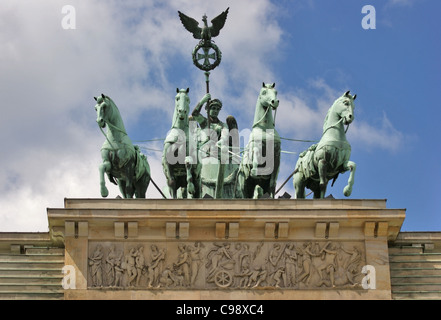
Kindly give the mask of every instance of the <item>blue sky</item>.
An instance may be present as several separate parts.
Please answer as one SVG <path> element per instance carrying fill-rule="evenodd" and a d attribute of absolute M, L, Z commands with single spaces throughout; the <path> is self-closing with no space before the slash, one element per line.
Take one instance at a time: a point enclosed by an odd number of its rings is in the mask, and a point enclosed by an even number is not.
<path fill-rule="evenodd" d="M 225 27 L 215 41 L 223 53 L 221 65 L 211 73 L 210 92 L 224 102 L 220 119 L 230 114 L 238 119 L 239 130 L 251 127 L 257 98 L 262 82 L 276 83 L 280 101 L 275 126 L 283 138 L 316 140 L 320 138 L 324 117 L 335 99 L 348 90 L 357 94 L 355 120 L 348 129 L 348 139 L 352 146 L 351 160 L 357 164 L 354 189 L 350 199 L 387 199 L 387 208 L 406 208 L 406 218 L 401 231 L 441 231 L 440 192 L 441 170 L 439 165 L 441 128 L 440 121 L 441 53 L 439 12 L 441 4 L 438 0 L 393 0 L 371 1 L 347 0 L 311 0 L 159 1 L 136 0 L 126 1 L 74 0 L 69 2 L 75 9 L 75 29 L 63 29 L 61 22 L 66 15 L 61 12 L 64 3 L 53 0 L 37 1 L 5 0 L 0 11 L 0 82 L 3 114 L 0 120 L 0 144 L 2 148 L 0 165 L 0 231 L 47 231 L 46 207 L 63 207 L 63 199 L 73 197 L 90 198 L 99 197 L 98 165 L 101 161 L 99 151 L 104 139 L 95 122 L 94 96 L 105 93 L 116 102 L 124 119 L 129 136 L 142 147 L 152 168 L 152 177 L 158 185 L 165 186 L 165 180 L 160 163 L 162 140 L 170 129 L 176 88 L 190 88 L 191 108 L 205 93 L 204 74 L 192 65 L 191 53 L 197 42 L 181 25 L 177 14 L 179 10 L 199 20 L 205 12 L 210 20 L 229 6 L 230 12 Z M 282 162 L 279 175 L 279 186 L 294 169 L 298 153 L 309 147 L 310 143 L 282 141 Z M 376 29 L 364 29 L 362 8 L 367 4 L 375 7 Z M 337 198 L 344 198 L 342 191 L 350 173 L 344 173 L 327 192 Z M 147 197 L 160 198 L 159 194 L 151 184 Z M 291 179 L 281 192 L 294 193 Z M 112 198 L 120 192 L 108 184 Z"/>

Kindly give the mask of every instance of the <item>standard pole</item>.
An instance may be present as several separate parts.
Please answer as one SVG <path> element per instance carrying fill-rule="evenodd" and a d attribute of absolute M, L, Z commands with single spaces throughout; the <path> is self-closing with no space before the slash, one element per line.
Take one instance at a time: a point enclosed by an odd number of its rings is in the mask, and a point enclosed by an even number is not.
<path fill-rule="evenodd" d="M 208 131 L 210 134 L 210 100 L 208 100 L 207 103 L 207 126 L 209 131 Z M 209 79 L 210 73 L 211 72 L 207 71 L 203 74 L 205 74 L 206 84 L 206 92 L 207 94 L 210 93 L 209 86 Z"/>

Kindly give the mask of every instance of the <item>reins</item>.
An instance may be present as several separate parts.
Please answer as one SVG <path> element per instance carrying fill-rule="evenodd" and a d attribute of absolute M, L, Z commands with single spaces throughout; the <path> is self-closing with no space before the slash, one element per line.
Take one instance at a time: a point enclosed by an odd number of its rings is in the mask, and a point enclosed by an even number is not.
<path fill-rule="evenodd" d="M 150 176 L 150 180 L 158 191 L 162 196 L 162 197 L 166 199 L 167 198 L 163 193 L 159 187 L 157 185 L 149 172 L 146 173 Z M 114 125 L 103 119 L 106 124 L 107 125 L 112 128 L 126 135 L 128 135 L 125 131 L 119 128 Z M 113 145 L 109 139 L 101 126 L 99 126 L 100 130 L 105 137 L 107 141 L 110 145 L 113 151 L 115 151 L 117 150 Z"/>

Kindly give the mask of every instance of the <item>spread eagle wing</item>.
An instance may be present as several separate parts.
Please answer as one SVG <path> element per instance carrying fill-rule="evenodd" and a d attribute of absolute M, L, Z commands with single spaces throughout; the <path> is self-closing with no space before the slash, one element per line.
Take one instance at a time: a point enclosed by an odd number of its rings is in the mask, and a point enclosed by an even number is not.
<path fill-rule="evenodd" d="M 224 27 L 227 16 L 228 15 L 229 7 L 227 9 L 212 20 L 211 21 L 212 25 L 210 28 L 211 37 L 215 37 L 219 35 L 221 29 Z"/>
<path fill-rule="evenodd" d="M 185 28 L 186 29 L 191 33 L 192 33 L 194 38 L 197 39 L 202 39 L 201 33 L 202 29 L 202 28 L 199 27 L 199 23 L 194 19 L 186 15 L 179 11 L 178 12 L 179 16 L 182 23 Z"/>

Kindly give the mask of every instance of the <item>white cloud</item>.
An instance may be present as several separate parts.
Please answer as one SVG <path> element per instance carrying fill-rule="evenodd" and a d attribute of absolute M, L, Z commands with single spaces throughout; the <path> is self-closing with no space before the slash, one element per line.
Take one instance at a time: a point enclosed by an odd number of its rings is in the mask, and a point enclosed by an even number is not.
<path fill-rule="evenodd" d="M 412 6 L 415 2 L 415 0 L 388 0 L 387 5 L 390 6 Z"/>
<path fill-rule="evenodd" d="M 378 119 L 378 123 L 373 124 L 364 122 L 363 121 L 354 123 L 348 131 L 348 139 L 353 143 L 369 149 L 381 149 L 392 152 L 396 152 L 402 148 L 404 143 L 405 135 L 394 127 L 384 111 L 382 118 Z"/>
<path fill-rule="evenodd" d="M 343 94 L 346 90 L 339 90 L 326 83 L 323 79 L 314 79 L 309 81 L 308 91 L 300 90 L 294 93 L 281 93 L 281 100 L 276 120 L 278 129 L 288 138 L 311 140 L 319 140 L 321 136 L 323 128 L 323 123 L 328 110 L 333 104 L 335 100 Z M 348 131 L 347 136 L 351 144 L 363 147 L 369 149 L 381 149 L 393 152 L 400 150 L 404 145 L 404 140 L 411 137 L 406 137 L 403 133 L 396 129 L 385 113 L 378 119 L 370 119 L 367 121 L 358 115 L 361 110 L 358 105 L 359 99 L 355 101 L 356 107 L 354 111 L 355 115 L 355 119 Z M 383 138 L 388 136 L 388 140 Z M 298 152 L 303 150 L 294 150 Z"/>
<path fill-rule="evenodd" d="M 230 6 L 230 15 L 224 31 L 217 43 L 225 55 L 221 66 L 212 74 L 212 79 L 218 81 L 212 90 L 220 96 L 226 96 L 231 87 L 239 88 L 236 82 L 249 83 L 240 93 L 241 99 L 226 99 L 225 112 L 247 113 L 246 108 L 237 108 L 245 104 L 254 104 L 257 97 L 258 88 L 254 89 L 253 79 L 259 85 L 270 72 L 263 60 L 278 42 L 280 32 L 274 17 L 267 17 L 265 13 L 270 12 L 272 5 L 265 1 L 243 1 L 230 4 L 223 0 L 210 4 L 208 13 L 200 10 L 206 6 L 204 1 L 173 1 L 166 3 L 154 1 L 73 1 L 69 2 L 76 10 L 76 30 L 64 30 L 61 25 L 63 4 L 58 1 L 30 2 L 32 1 L 2 1 L 0 40 L 0 85 L 3 89 L 0 128 L 2 151 L 0 179 L 5 182 L 0 199 L 0 231 L 46 231 L 46 207 L 61 206 L 64 197 L 99 197 L 98 166 L 100 162 L 99 149 L 104 139 L 96 126 L 93 96 L 103 93 L 110 95 L 120 108 L 127 126 L 138 118 L 142 111 L 157 109 L 171 117 L 172 111 L 166 108 L 174 98 L 173 92 L 178 85 L 187 82 L 193 96 L 200 98 L 205 88 L 203 72 L 191 66 L 191 51 L 198 42 L 181 26 L 176 10 L 180 10 L 198 19 L 205 13 L 212 18 Z M 152 176 L 159 187 L 165 185 L 159 153 L 149 155 Z M 186 81 L 174 78 L 173 70 L 168 69 L 177 61 L 182 61 L 192 67 Z M 161 197 L 152 183 L 148 191 L 149 197 Z M 119 190 L 108 183 L 111 197 L 118 196 Z M 242 52 L 237 57 L 232 53 L 236 51 Z M 251 97 L 250 103 L 242 97 Z M 263 43 L 255 43 L 259 37 Z"/>
<path fill-rule="evenodd" d="M 98 165 L 101 161 L 99 151 L 104 139 L 96 125 L 93 96 L 105 93 L 112 97 L 120 109 L 127 127 L 138 119 L 142 113 L 155 110 L 162 115 L 159 120 L 170 124 L 175 87 L 189 86 L 193 106 L 205 91 L 204 73 L 192 66 L 191 53 L 197 42 L 182 26 L 177 15 L 178 10 L 199 20 L 205 12 L 210 20 L 230 6 L 230 12 L 226 24 L 216 42 L 223 54 L 222 64 L 211 73 L 211 92 L 224 101 L 221 117 L 231 113 L 238 118 L 240 130 L 251 127 L 255 103 L 262 82 L 278 82 L 277 75 L 271 68 L 271 59 L 276 59 L 283 33 L 277 22 L 277 7 L 267 0 L 216 1 L 207 6 L 204 0 L 190 1 L 85 1 L 75 0 L 68 2 L 76 8 L 76 30 L 64 30 L 61 26 L 63 4 L 55 0 L 39 1 L 3 0 L 0 15 L 0 86 L 2 90 L 2 115 L 0 119 L 0 144 L 2 149 L 0 180 L 4 182 L 0 188 L 0 231 L 47 231 L 46 207 L 62 207 L 64 197 L 99 197 Z M 324 115 L 337 95 L 332 87 L 318 80 L 309 84 L 319 95 L 306 94 L 301 89 L 293 93 L 280 92 L 281 106 L 277 115 L 277 125 L 292 137 L 320 136 Z M 153 179 L 161 189 L 165 184 L 159 153 L 148 153 Z M 356 137 L 365 143 L 382 145 L 378 139 L 363 140 L 369 130 L 369 124 L 357 124 Z M 160 194 L 151 183 L 147 197 L 161 198 Z M 387 132 L 394 132 L 393 126 L 385 118 L 381 128 Z M 188 74 L 175 74 L 173 67 L 181 63 Z M 119 195 L 118 187 L 108 184 L 111 198 Z M 290 165 L 284 165 L 281 174 L 290 171 Z M 165 136 L 166 132 L 154 132 L 153 137 Z M 162 149 L 162 142 L 154 145 L 155 149 Z M 153 119 L 147 118 L 146 127 Z M 395 131 L 398 141 L 401 136 Z"/>

